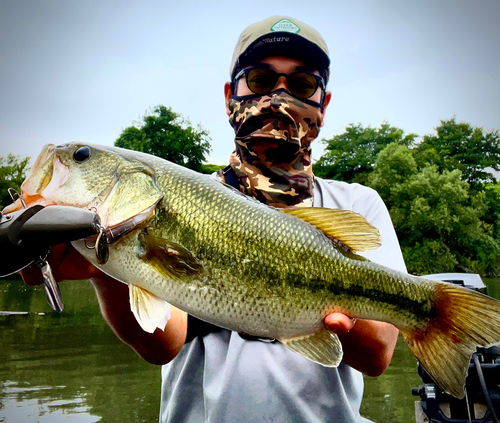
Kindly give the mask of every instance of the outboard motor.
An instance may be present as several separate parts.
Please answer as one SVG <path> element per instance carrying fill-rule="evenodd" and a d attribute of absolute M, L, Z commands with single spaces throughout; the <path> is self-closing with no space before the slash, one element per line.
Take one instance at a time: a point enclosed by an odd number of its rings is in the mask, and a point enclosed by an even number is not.
<path fill-rule="evenodd" d="M 420 401 L 415 401 L 416 423 L 499 423 L 500 409 L 500 346 L 493 346 L 489 348 L 478 348 L 472 357 L 469 366 L 468 375 L 466 379 L 466 396 L 462 399 L 458 399 L 448 394 L 444 393 L 418 362 L 418 373 L 424 383 L 417 388 L 412 389 L 412 395 L 420 397 Z M 487 289 L 478 274 L 466 274 L 455 273 L 451 274 L 443 274 L 425 275 L 426 278 L 458 284 L 477 291 L 487 294 Z"/>

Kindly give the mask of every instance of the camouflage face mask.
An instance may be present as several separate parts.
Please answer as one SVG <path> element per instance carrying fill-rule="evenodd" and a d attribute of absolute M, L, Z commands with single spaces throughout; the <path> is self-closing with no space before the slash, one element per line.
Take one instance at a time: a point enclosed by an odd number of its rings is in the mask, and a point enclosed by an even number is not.
<path fill-rule="evenodd" d="M 318 135 L 323 118 L 323 108 L 321 104 L 306 100 L 298 100 L 282 89 L 265 96 L 256 96 L 232 97 L 229 103 L 231 114 L 229 120 L 235 131 L 235 140 L 236 148 L 230 156 L 230 164 L 238 177 L 241 191 L 266 204 L 277 207 L 296 206 L 312 206 L 314 183 L 311 159 L 311 143 Z M 224 181 L 224 176 L 219 171 L 219 178 Z"/>

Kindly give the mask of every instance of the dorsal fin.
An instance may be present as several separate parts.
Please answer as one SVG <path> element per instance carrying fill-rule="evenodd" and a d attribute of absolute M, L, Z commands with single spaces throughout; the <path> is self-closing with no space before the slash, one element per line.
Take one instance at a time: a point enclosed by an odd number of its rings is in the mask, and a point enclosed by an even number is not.
<path fill-rule="evenodd" d="M 315 226 L 330 238 L 334 238 L 349 248 L 353 252 L 369 251 L 380 247 L 382 241 L 378 229 L 369 223 L 364 217 L 357 213 L 350 210 L 329 209 L 325 208 L 313 207 L 311 208 L 291 208 L 279 209 L 282 211 L 300 218 L 305 221 Z"/>

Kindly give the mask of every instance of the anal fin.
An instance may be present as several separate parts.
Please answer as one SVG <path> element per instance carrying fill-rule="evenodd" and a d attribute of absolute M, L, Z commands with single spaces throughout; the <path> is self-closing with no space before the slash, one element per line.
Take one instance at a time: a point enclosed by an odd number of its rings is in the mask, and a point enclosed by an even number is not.
<path fill-rule="evenodd" d="M 138 286 L 129 283 L 129 294 L 131 310 L 142 329 L 149 333 L 153 333 L 158 328 L 163 330 L 171 316 L 171 308 L 170 304 L 162 300 L 148 291 Z"/>
<path fill-rule="evenodd" d="M 325 328 L 320 331 L 312 334 L 286 339 L 280 339 L 281 343 L 291 350 L 302 355 L 312 361 L 327 367 L 338 367 L 342 360 L 343 354 L 342 345 L 337 335 L 333 332 L 326 328 Z"/>

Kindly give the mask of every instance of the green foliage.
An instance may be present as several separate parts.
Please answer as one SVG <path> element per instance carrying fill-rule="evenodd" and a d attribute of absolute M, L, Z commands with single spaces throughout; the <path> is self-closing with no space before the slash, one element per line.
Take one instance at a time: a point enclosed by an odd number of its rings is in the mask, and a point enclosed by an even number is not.
<path fill-rule="evenodd" d="M 468 182 L 473 189 L 481 189 L 483 183 L 495 182 L 495 178 L 484 169 L 489 168 L 500 171 L 500 135 L 498 130 L 487 132 L 480 128 L 464 122 L 457 122 L 455 118 L 447 120 L 441 120 L 441 124 L 437 127 L 435 135 L 425 135 L 415 151 L 416 161 L 422 166 L 426 164 L 436 164 L 440 171 L 458 169 L 462 172 L 462 179 Z"/>
<path fill-rule="evenodd" d="M 410 273 L 419 275 L 428 274 L 453 272 L 458 263 L 455 256 L 450 251 L 443 240 L 428 240 L 424 239 L 421 243 L 416 243 L 410 246 L 402 246 L 402 250 L 408 269 Z"/>
<path fill-rule="evenodd" d="M 485 193 L 485 202 L 488 208 L 488 211 L 483 218 L 483 219 L 487 224 L 491 225 L 493 234 L 496 239 L 500 239 L 500 183 L 492 183 L 485 186 L 484 195 Z"/>
<path fill-rule="evenodd" d="M 8 188 L 12 188 L 21 193 L 20 187 L 26 176 L 29 169 L 30 157 L 23 158 L 10 154 L 6 157 L 0 157 L 0 181 L 1 207 L 2 209 L 13 202 L 8 192 Z"/>
<path fill-rule="evenodd" d="M 412 146 L 417 135 L 413 134 L 405 135 L 403 130 L 390 126 L 387 122 L 383 122 L 379 128 L 364 127 L 360 124 L 349 124 L 344 133 L 336 136 L 329 140 L 322 140 L 327 145 L 323 155 L 315 165 L 315 172 L 318 176 L 328 178 L 350 182 L 366 183 L 369 175 L 373 170 L 378 153 L 391 143 L 395 143 L 406 146 Z"/>
<path fill-rule="evenodd" d="M 202 162 L 206 160 L 206 156 L 211 150 L 209 132 L 200 125 L 196 128 L 191 125 L 190 121 L 185 119 L 169 107 L 158 105 L 152 109 L 152 113 L 144 115 L 142 122 L 138 122 L 133 126 L 125 128 L 115 142 L 115 146 L 143 152 L 157 156 L 197 171 L 201 170 Z"/>
<path fill-rule="evenodd" d="M 377 158 L 375 171 L 369 175 L 368 180 L 370 186 L 374 187 L 387 202 L 397 201 L 393 192 L 399 185 L 407 180 L 412 176 L 417 173 L 417 166 L 411 151 L 408 147 L 393 142 L 380 152 Z"/>
<path fill-rule="evenodd" d="M 327 146 L 323 155 L 314 166 L 317 176 L 369 185 L 378 191 L 388 208 L 396 230 L 409 271 L 418 274 L 454 271 L 471 271 L 486 275 L 497 276 L 500 271 L 500 186 L 486 168 L 500 171 L 500 135 L 498 130 L 489 131 L 452 119 L 442 121 L 433 134 L 425 135 L 418 144 L 415 134 L 404 134 L 403 130 L 390 126 L 386 121 L 378 128 L 364 127 L 359 124 L 348 125 L 344 133 L 325 141 Z"/>
<path fill-rule="evenodd" d="M 468 183 L 462 179 L 462 172 L 458 170 L 440 172 L 437 165 L 432 164 L 418 169 L 412 151 L 403 145 L 391 144 L 379 154 L 374 171 L 370 176 L 370 186 L 379 192 L 387 205 L 396 230 L 409 271 L 416 274 L 458 271 L 472 271 L 482 274 L 497 274 L 500 255 L 500 245 L 492 236 L 491 226 L 481 220 L 488 208 L 484 200 L 486 194 L 470 192 Z"/>
<path fill-rule="evenodd" d="M 206 164 L 202 164 L 201 167 L 200 172 L 206 174 L 212 174 L 225 167 L 225 165 Z"/>

